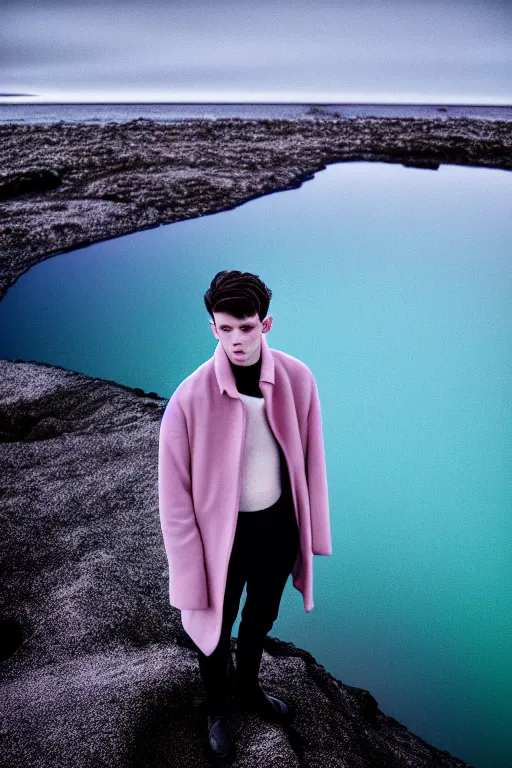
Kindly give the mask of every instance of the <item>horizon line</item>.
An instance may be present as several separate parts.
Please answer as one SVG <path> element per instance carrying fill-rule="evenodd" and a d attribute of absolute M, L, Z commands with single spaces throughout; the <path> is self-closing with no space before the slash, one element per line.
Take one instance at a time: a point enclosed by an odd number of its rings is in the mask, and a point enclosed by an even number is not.
<path fill-rule="evenodd" d="M 190 106 L 195 105 L 213 105 L 224 106 L 228 105 L 287 106 L 401 106 L 478 107 L 512 107 L 512 103 L 473 103 L 444 101 L 440 102 L 388 102 L 374 101 L 356 102 L 298 101 L 138 101 L 36 101 L 20 101 L 8 102 L 7 99 L 14 96 L 4 96 L 0 94 L 0 104 L 11 105 L 73 105 L 77 106 L 84 105 L 178 105 Z"/>

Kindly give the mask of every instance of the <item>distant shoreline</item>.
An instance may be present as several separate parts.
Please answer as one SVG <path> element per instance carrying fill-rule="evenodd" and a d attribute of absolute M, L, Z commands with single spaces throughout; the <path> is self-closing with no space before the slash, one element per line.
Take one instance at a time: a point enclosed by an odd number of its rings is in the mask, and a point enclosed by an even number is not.
<path fill-rule="evenodd" d="M 72 104 L 89 105 L 103 104 L 112 106 L 129 104 L 134 106 L 151 104 L 152 105 L 172 106 L 177 105 L 221 106 L 225 105 L 254 106 L 276 105 L 281 106 L 405 106 L 458 106 L 462 107 L 475 106 L 487 107 L 512 106 L 512 104 L 501 105 L 497 104 L 468 103 L 464 102 L 457 103 L 449 102 L 365 102 L 307 102 L 250 101 L 216 101 L 212 102 L 194 101 L 118 101 L 114 102 L 94 101 L 79 102 L 75 101 L 67 102 L 45 101 L 37 102 L 12 102 L 17 104 L 30 105 L 68 105 Z M 0 98 L 12 98 L 24 96 L 30 96 L 30 94 L 0 94 Z"/>
<path fill-rule="evenodd" d="M 34 124 L 0 123 L 0 300 L 15 281 L 33 265 L 53 255 L 126 234 L 229 209 L 266 194 L 296 188 L 330 163 L 357 161 L 389 162 L 436 171 L 442 163 L 512 170 L 512 123 L 503 120 L 391 118 L 342 118 L 314 114 L 307 119 L 193 119 L 164 123 L 145 118 L 100 124 L 66 122 Z"/>
<path fill-rule="evenodd" d="M 0 99 L 0 123 L 17 121 L 32 123 L 69 121 L 98 123 L 107 121 L 124 122 L 140 117 L 166 123 L 192 119 L 223 119 L 228 118 L 253 119 L 285 119 L 292 120 L 314 118 L 321 116 L 340 119 L 365 118 L 380 118 L 461 119 L 512 120 L 512 104 L 456 104 L 437 102 L 428 104 L 391 102 L 387 103 L 357 102 L 215 102 L 112 102 L 7 102 Z"/>

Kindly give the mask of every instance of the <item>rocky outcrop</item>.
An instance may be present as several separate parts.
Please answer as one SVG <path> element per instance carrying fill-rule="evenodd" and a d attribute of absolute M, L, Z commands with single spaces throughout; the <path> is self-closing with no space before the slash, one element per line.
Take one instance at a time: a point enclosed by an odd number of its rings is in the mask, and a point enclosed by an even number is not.
<path fill-rule="evenodd" d="M 191 120 L 167 125 L 144 119 L 102 125 L 62 123 L 28 125 L 12 123 L 0 125 L 0 193 L 5 200 L 0 206 L 0 297 L 32 265 L 52 255 L 139 230 L 233 208 L 249 200 L 279 190 L 295 188 L 331 163 L 358 160 L 388 162 L 436 170 L 442 163 L 512 169 L 512 123 L 503 120 L 388 118 L 365 118 L 343 119 L 321 115 L 303 120 Z"/>
<path fill-rule="evenodd" d="M 61 184 L 61 179 L 59 175 L 55 170 L 47 169 L 26 169 L 26 170 L 15 172 L 6 172 L 0 173 L 0 200 L 7 200 L 21 195 L 42 193 L 48 190 L 57 188 Z"/>
<path fill-rule="evenodd" d="M 141 766 L 192 768 L 206 766 L 201 714 L 203 694 L 196 654 L 181 624 L 180 612 L 169 605 L 167 562 L 159 523 L 157 469 L 159 424 L 166 401 L 153 392 L 145 392 L 50 365 L 32 362 L 0 360 L 0 458 L 2 473 L 0 614 L 4 620 L 0 738 L 1 764 L 13 768 L 137 768 Z M 292 726 L 268 725 L 255 714 L 233 713 L 239 758 L 236 765 L 248 768 L 296 768 L 301 766 L 335 768 L 462 768 L 467 764 L 426 743 L 390 716 L 383 714 L 371 692 L 343 684 L 322 667 L 308 652 L 270 636 L 266 640 L 260 675 L 264 687 L 293 701 L 298 711 Z"/>

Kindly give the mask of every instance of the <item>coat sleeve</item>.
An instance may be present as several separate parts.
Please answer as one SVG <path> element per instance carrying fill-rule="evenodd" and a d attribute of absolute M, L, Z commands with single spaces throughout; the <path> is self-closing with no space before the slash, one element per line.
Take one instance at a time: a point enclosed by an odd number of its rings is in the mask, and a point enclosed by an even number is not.
<path fill-rule="evenodd" d="M 327 476 L 323 437 L 321 410 L 318 389 L 315 381 L 312 377 L 312 392 L 308 418 L 308 423 L 306 457 L 306 469 L 311 515 L 312 551 L 314 555 L 332 555 Z"/>
<path fill-rule="evenodd" d="M 190 447 L 185 416 L 175 393 L 171 397 L 164 412 L 160 426 L 158 475 L 159 507 L 160 522 L 169 566 L 169 600 L 171 605 L 181 610 L 208 609 L 208 592 L 202 540 L 196 520 L 191 489 L 191 476 Z"/>

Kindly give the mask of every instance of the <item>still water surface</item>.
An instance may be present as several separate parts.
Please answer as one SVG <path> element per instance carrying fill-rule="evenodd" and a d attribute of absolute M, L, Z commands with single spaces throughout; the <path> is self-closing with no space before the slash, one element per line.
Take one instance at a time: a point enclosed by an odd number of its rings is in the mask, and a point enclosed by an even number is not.
<path fill-rule="evenodd" d="M 497 170 L 448 166 L 432 171 L 381 163 L 354 162 L 332 165 L 297 190 L 269 195 L 229 211 L 122 237 L 49 259 L 22 276 L 0 304 L 0 356 L 43 361 L 169 396 L 180 381 L 214 353 L 215 343 L 202 297 L 213 275 L 222 268 L 256 272 L 272 290 L 270 345 L 302 359 L 314 372 L 321 396 L 332 522 L 333 556 L 315 558 L 314 611 L 305 614 L 300 594 L 288 583 L 273 634 L 307 649 L 340 681 L 370 690 L 383 710 L 431 743 L 480 768 L 508 768 L 512 749 L 512 554 L 512 356 L 511 173 Z"/>

